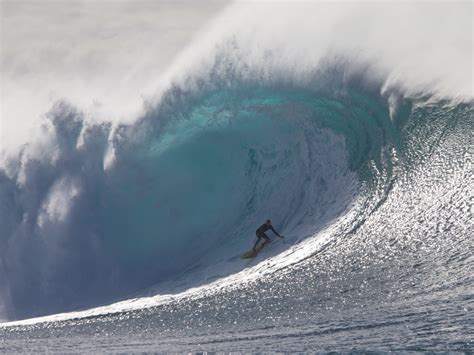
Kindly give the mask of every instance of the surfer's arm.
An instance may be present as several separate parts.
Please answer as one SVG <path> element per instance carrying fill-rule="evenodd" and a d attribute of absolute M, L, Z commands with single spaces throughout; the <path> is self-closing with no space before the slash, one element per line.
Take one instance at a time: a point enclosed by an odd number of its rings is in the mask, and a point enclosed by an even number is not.
<path fill-rule="evenodd" d="M 285 238 L 279 234 L 273 227 L 274 226 L 270 227 L 270 228 L 278 237 L 283 238 Z"/>

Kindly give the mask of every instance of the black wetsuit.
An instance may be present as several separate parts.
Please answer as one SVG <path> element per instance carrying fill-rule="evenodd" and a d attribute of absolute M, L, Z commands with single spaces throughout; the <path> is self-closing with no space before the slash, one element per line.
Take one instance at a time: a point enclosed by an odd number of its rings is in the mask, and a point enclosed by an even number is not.
<path fill-rule="evenodd" d="M 267 223 L 265 223 L 259 227 L 256 231 L 257 240 L 254 245 L 253 250 L 256 251 L 256 248 L 259 243 L 261 238 L 265 240 L 262 244 L 260 250 L 266 244 L 270 242 L 270 238 L 265 234 L 266 231 L 271 230 L 278 236 L 283 239 L 276 231 L 271 224 L 267 226 Z"/>
<path fill-rule="evenodd" d="M 271 224 L 267 226 L 267 223 L 265 223 L 259 227 L 256 231 L 257 240 L 254 245 L 253 250 L 256 251 L 256 248 L 259 243 L 261 238 L 265 240 L 262 244 L 260 249 L 264 247 L 265 245 L 266 244 L 270 242 L 270 238 L 265 234 L 266 231 L 271 230 L 279 237 L 284 238 L 278 234 Z"/>
<path fill-rule="evenodd" d="M 271 225 L 269 226 L 265 223 L 259 227 L 256 231 L 256 235 L 258 239 L 263 238 L 268 241 L 270 241 L 270 239 L 265 233 L 266 231 L 271 230 L 277 235 L 279 235 Z"/>

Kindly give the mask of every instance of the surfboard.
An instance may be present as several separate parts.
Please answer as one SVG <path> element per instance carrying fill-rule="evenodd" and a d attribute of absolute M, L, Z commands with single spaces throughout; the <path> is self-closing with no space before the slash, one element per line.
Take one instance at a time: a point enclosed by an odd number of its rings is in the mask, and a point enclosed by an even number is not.
<path fill-rule="evenodd" d="M 239 257 L 242 259 L 250 259 L 256 257 L 258 254 L 259 253 L 252 250 L 246 252 Z"/>

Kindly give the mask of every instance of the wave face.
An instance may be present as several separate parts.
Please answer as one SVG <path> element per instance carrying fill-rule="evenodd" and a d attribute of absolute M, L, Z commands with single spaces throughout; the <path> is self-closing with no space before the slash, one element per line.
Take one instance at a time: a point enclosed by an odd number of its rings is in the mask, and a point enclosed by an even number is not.
<path fill-rule="evenodd" d="M 415 88 L 390 72 L 359 58 L 351 60 L 346 51 L 304 58 L 298 66 L 278 51 L 278 40 L 270 41 L 262 31 L 266 45 L 257 54 L 244 29 L 217 44 L 196 67 L 172 67 L 172 79 L 156 100 L 149 101 L 142 117 L 132 125 L 91 124 L 81 111 L 64 101 L 56 103 L 42 120 L 39 138 L 24 146 L 19 155 L 4 161 L 0 173 L 0 215 L 1 233 L 0 296 L 4 319 L 17 319 L 85 308 L 121 299 L 181 292 L 197 286 L 212 289 L 213 281 L 231 276 L 233 286 L 207 294 L 172 300 L 166 305 L 134 310 L 124 316 L 111 314 L 95 319 L 65 321 L 53 331 L 63 338 L 104 321 L 116 341 L 134 333 L 134 327 L 145 322 L 170 350 L 194 350 L 204 340 L 216 344 L 213 350 L 254 349 L 260 337 L 246 336 L 245 329 L 274 329 L 280 337 L 279 349 L 308 351 L 321 337 L 330 351 L 332 342 L 351 351 L 351 340 L 370 337 L 367 332 L 379 332 L 374 348 L 390 350 L 404 349 L 377 340 L 386 338 L 383 327 L 404 333 L 408 323 L 417 325 L 415 340 L 405 349 L 457 349 L 469 349 L 467 331 L 462 327 L 454 338 L 447 333 L 439 344 L 422 331 L 431 320 L 445 330 L 473 319 L 469 317 L 472 283 L 472 179 L 472 101 L 444 95 L 437 88 Z M 268 248 L 266 254 L 252 264 L 244 264 L 237 256 L 253 244 L 255 230 L 267 217 L 272 219 L 277 230 L 288 237 Z M 52 331 L 36 326 L 1 331 L 3 336 L 17 342 L 26 332 Z M 444 301 L 445 313 L 438 321 L 423 318 L 413 307 L 431 317 L 434 307 Z M 218 341 L 202 330 L 204 326 L 226 328 Z M 316 312 L 321 319 L 319 329 L 315 324 Z M 187 329 L 189 338 L 182 338 L 181 329 Z M 260 261 L 271 273 L 264 274 Z M 290 52 L 299 57 L 292 43 Z M 174 344 L 176 333 L 182 343 Z M 255 273 L 251 282 L 246 272 Z M 358 325 L 349 320 L 358 316 Z"/>
<path fill-rule="evenodd" d="M 16 176 L 23 184 L 18 186 L 5 176 L 2 181 L 2 200 L 10 204 L 2 210 L 2 220 L 8 222 L 10 237 L 28 242 L 26 251 L 11 242 L 17 261 L 29 256 L 29 263 L 7 275 L 12 308 L 21 316 L 49 312 L 98 303 L 157 284 L 147 295 L 159 295 L 155 302 L 139 295 L 130 301 L 46 323 L 20 324 L 1 330 L 7 348 L 20 345 L 40 350 L 43 336 L 54 334 L 64 347 L 77 346 L 84 351 L 94 350 L 88 336 L 99 327 L 108 331 L 100 346 L 124 347 L 139 334 L 148 339 L 136 346 L 145 351 L 159 345 L 166 350 L 208 348 L 216 350 L 256 348 L 267 336 L 273 339 L 265 348 L 310 350 L 316 347 L 353 349 L 355 338 L 371 339 L 371 347 L 396 350 L 470 349 L 468 327 L 458 329 L 454 338 L 450 332 L 436 332 L 436 341 L 432 336 L 430 322 L 450 329 L 458 324 L 471 324 L 469 291 L 472 287 L 472 176 L 470 156 L 473 105 L 401 101 L 395 110 L 382 96 L 350 84 L 336 95 L 292 88 L 244 87 L 211 91 L 193 101 L 189 108 L 176 101 L 145 118 L 137 126 L 125 127 L 114 135 L 114 162 L 104 171 L 100 152 L 106 153 L 107 127 L 88 128 L 66 125 L 56 142 L 73 142 L 69 151 L 64 146 L 55 160 L 26 160 Z M 250 246 L 256 224 L 271 215 L 278 229 L 287 236 L 284 245 L 275 245 L 254 264 L 256 278 L 238 272 L 245 266 L 236 255 Z M 35 221 L 14 219 L 20 209 L 37 202 Z M 203 284 L 205 292 L 191 291 L 161 301 L 159 293 L 177 292 Z M 57 133 L 66 108 L 61 106 L 49 117 Z M 232 272 L 237 276 L 226 286 L 205 285 Z M 26 292 L 18 277 L 28 278 L 36 298 L 18 297 Z M 405 346 L 385 340 L 394 332 L 408 338 Z M 34 199 L 38 183 L 46 185 L 44 197 Z M 177 113 L 164 123 L 156 118 L 170 111 Z M 3 265 L 11 267 L 16 260 L 6 259 Z M 220 326 L 218 336 L 207 331 Z M 26 346 L 22 339 L 38 339 Z M 33 280 L 49 286 L 40 288 Z M 316 243 L 324 235 L 326 243 Z M 443 302 L 443 313 L 436 311 Z"/>
<path fill-rule="evenodd" d="M 212 265 L 230 258 L 250 247 L 256 227 L 271 216 L 280 230 L 293 231 L 299 226 L 306 226 L 305 234 L 313 233 L 345 211 L 357 194 L 357 180 L 353 171 L 365 162 L 381 154 L 383 127 L 376 120 L 390 121 L 387 109 L 367 96 L 361 97 L 354 93 L 342 100 L 304 90 L 238 86 L 237 88 L 207 92 L 187 105 L 177 102 L 146 118 L 136 127 L 123 127 L 114 136 L 114 163 L 104 171 L 102 158 L 106 153 L 109 126 L 84 127 L 79 114 L 65 104 L 60 104 L 48 114 L 44 129 L 51 140 L 40 158 L 32 157 L 28 146 L 23 152 L 21 165 L 11 178 L 4 177 L 2 187 L 3 201 L 9 201 L 2 216 L 8 226 L 7 235 L 17 249 L 6 254 L 7 276 L 10 268 L 20 275 L 7 279 L 14 308 L 23 310 L 25 315 L 40 310 L 51 312 L 80 304 L 134 292 L 160 281 L 168 280 L 187 268 Z M 376 112 L 368 122 L 361 122 L 366 104 Z M 25 291 L 25 279 L 35 291 L 32 300 Z M 374 137 L 363 130 L 364 124 L 370 124 Z M 18 263 L 28 258 L 29 264 Z"/>
<path fill-rule="evenodd" d="M 204 92 L 177 100 L 175 91 L 170 103 L 162 106 L 132 127 L 121 127 L 111 134 L 111 126 L 86 126 L 79 113 L 64 103 L 58 104 L 47 116 L 43 128 L 48 140 L 44 146 L 25 147 L 21 157 L 21 166 L 15 166 L 2 178 L 3 224 L 6 228 L 4 270 L 13 309 L 20 311 L 19 316 L 48 313 L 101 302 L 135 292 L 162 281 L 168 281 L 191 269 L 208 267 L 231 259 L 251 246 L 255 228 L 267 218 L 273 218 L 278 229 L 291 235 L 313 235 L 348 211 L 362 195 L 369 201 L 357 217 L 362 220 L 389 191 L 394 180 L 394 159 L 405 159 L 407 115 L 413 115 L 410 102 L 399 102 L 395 110 L 391 94 L 388 99 L 354 82 L 335 85 L 338 76 L 333 74 L 331 91 L 307 88 L 251 86 L 242 84 Z M 458 107 L 463 115 L 470 115 L 469 109 Z M 426 109 L 419 120 L 425 120 L 430 111 Z"/>

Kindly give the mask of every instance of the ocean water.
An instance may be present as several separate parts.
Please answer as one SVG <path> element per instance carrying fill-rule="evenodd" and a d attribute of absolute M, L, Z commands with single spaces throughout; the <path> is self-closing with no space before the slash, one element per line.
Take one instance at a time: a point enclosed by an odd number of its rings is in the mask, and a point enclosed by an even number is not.
<path fill-rule="evenodd" d="M 168 352 L 235 351 L 472 351 L 474 334 L 473 179 L 472 169 L 474 108 L 472 98 L 446 94 L 433 83 L 415 90 L 412 83 L 423 77 L 397 80 L 370 62 L 343 52 L 324 51 L 311 65 L 312 52 L 300 60 L 297 48 L 308 48 L 308 42 L 296 43 L 262 36 L 256 45 L 243 29 L 224 36 L 215 47 L 202 49 L 206 59 L 200 67 L 174 67 L 171 79 L 154 101 L 148 102 L 144 113 L 134 124 L 93 124 L 85 120 L 81 109 L 65 101 L 56 102 L 42 120 L 41 139 L 27 143 L 18 155 L 5 160 L 0 171 L 0 209 L 1 235 L 0 293 L 6 321 L 0 325 L 0 351 L 96 352 L 161 351 Z M 274 241 L 253 260 L 243 260 L 238 257 L 253 245 L 255 229 L 268 217 L 285 239 Z M 302 25 L 310 38 L 314 29 Z"/>

